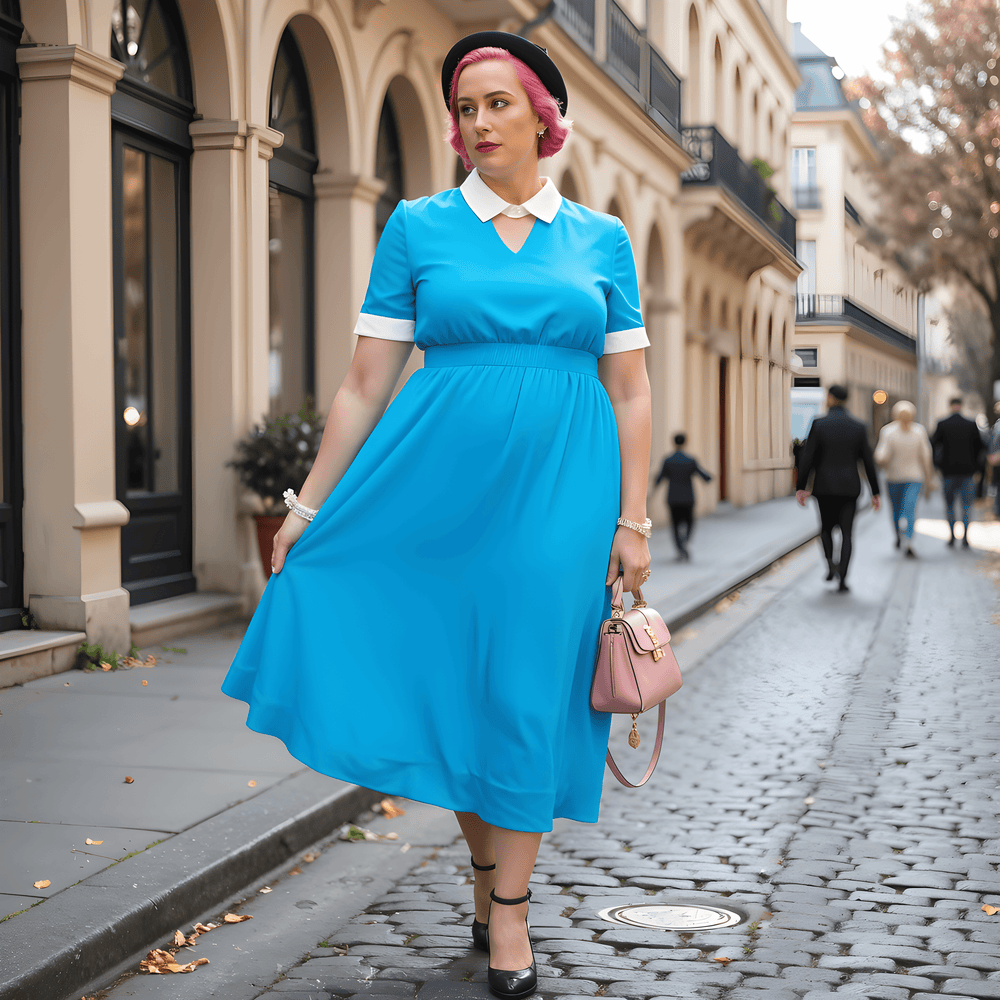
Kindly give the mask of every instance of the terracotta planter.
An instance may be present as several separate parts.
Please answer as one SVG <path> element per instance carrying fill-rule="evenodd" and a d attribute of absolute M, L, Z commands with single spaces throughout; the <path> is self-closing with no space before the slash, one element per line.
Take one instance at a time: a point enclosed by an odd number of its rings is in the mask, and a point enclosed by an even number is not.
<path fill-rule="evenodd" d="M 273 550 L 274 537 L 286 518 L 280 515 L 254 515 L 257 529 L 258 542 L 262 563 L 262 567 L 266 580 L 271 576 L 271 561 Z"/>

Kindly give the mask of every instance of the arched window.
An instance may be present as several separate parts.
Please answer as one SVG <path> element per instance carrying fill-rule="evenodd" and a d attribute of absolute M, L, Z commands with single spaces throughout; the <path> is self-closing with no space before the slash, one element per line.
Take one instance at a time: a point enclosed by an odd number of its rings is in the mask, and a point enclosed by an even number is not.
<path fill-rule="evenodd" d="M 286 27 L 279 42 L 272 77 L 269 108 L 269 126 L 284 134 L 282 145 L 275 149 L 269 167 L 269 409 L 272 418 L 296 412 L 315 394 L 314 247 L 314 175 L 318 164 L 311 93 L 304 60 L 292 30 Z"/>
<path fill-rule="evenodd" d="M 403 197 L 405 184 L 403 153 L 395 107 L 389 94 L 385 95 L 381 109 L 378 130 L 375 171 L 377 177 L 385 182 L 386 186 L 376 206 L 376 237 L 379 237 L 395 207 Z M 459 165 L 464 173 L 464 167 L 459 160 Z"/>
<path fill-rule="evenodd" d="M 190 320 L 189 283 L 190 268 L 189 203 L 191 141 L 187 130 L 194 113 L 191 76 L 183 25 L 174 0 L 114 0 L 111 16 L 111 54 L 126 66 L 112 99 L 112 195 L 116 424 L 116 493 L 130 512 L 130 522 L 121 529 L 122 582 L 135 605 L 195 590 L 192 558 L 191 485 Z"/>
<path fill-rule="evenodd" d="M 728 131 L 725 112 L 726 108 L 726 99 L 724 76 L 724 63 L 720 40 L 716 38 L 714 50 L 714 124 L 721 131 Z"/>
<path fill-rule="evenodd" d="M 20 628 L 23 604 L 22 491 L 22 441 L 20 315 L 18 136 L 19 83 L 15 52 L 23 31 L 17 0 L 0 0 L 0 425 L 0 585 L 0 631 Z"/>
<path fill-rule="evenodd" d="M 688 25 L 688 76 L 685 88 L 688 107 L 687 116 L 689 121 L 696 124 L 702 121 L 701 117 L 700 30 L 697 12 L 693 3 L 689 10 Z"/>
<path fill-rule="evenodd" d="M 559 190 L 563 198 L 569 201 L 579 203 L 580 197 L 577 185 L 573 175 L 571 171 L 567 169 L 562 175 L 562 179 L 559 186 Z"/>

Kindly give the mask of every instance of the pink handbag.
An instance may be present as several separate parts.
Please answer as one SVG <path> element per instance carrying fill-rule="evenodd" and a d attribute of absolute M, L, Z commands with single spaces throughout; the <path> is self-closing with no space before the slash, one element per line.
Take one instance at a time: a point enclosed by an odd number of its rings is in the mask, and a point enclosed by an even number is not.
<path fill-rule="evenodd" d="M 623 606 L 624 579 L 619 575 L 612 589 L 612 617 L 603 622 L 590 703 L 595 711 L 630 714 L 633 722 L 628 744 L 637 749 L 640 740 L 636 725 L 638 715 L 655 705 L 659 708 L 658 725 L 652 759 L 644 776 L 636 785 L 629 782 L 617 767 L 609 748 L 606 759 L 610 769 L 622 784 L 634 788 L 644 785 L 653 772 L 661 752 L 667 698 L 682 687 L 680 669 L 669 645 L 670 634 L 661 616 L 646 605 L 640 589 L 633 591 L 634 605 L 626 612 Z"/>

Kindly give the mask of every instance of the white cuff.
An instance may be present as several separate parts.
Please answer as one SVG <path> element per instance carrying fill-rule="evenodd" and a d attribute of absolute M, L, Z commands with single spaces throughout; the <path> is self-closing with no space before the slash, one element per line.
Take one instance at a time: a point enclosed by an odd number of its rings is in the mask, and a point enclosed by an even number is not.
<path fill-rule="evenodd" d="M 650 343 L 644 327 L 639 327 L 628 330 L 615 332 L 609 332 L 605 334 L 604 354 L 619 353 L 649 347 Z"/>
<path fill-rule="evenodd" d="M 414 342 L 415 320 L 384 317 L 371 314 L 360 313 L 357 323 L 353 331 L 356 335 L 405 342 Z"/>

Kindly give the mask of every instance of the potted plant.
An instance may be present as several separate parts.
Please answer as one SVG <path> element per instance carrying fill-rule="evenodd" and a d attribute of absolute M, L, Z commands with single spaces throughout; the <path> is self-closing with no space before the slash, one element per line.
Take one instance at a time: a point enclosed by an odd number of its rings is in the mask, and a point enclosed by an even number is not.
<path fill-rule="evenodd" d="M 236 469 L 242 485 L 260 499 L 263 513 L 254 514 L 264 576 L 269 578 L 274 537 L 287 514 L 283 501 L 283 492 L 289 488 L 299 493 L 317 456 L 322 434 L 322 416 L 312 409 L 312 400 L 308 399 L 298 412 L 284 415 L 254 427 L 236 446 L 237 457 L 226 464 Z"/>

